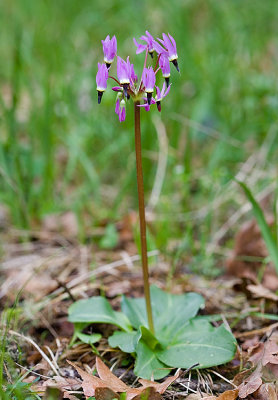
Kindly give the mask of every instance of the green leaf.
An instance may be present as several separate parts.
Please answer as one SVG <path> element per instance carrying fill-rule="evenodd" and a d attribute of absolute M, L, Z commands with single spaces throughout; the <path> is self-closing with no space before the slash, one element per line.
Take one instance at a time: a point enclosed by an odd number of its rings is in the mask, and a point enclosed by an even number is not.
<path fill-rule="evenodd" d="M 278 275 L 278 247 L 276 242 L 266 221 L 262 210 L 246 184 L 240 181 L 236 182 L 241 186 L 245 193 L 248 199 L 252 205 L 254 214 L 257 222 L 259 226 L 264 239 L 271 258 L 275 266 L 276 272 Z"/>
<path fill-rule="evenodd" d="M 158 340 L 152 333 L 149 329 L 143 326 L 142 325 L 139 329 L 137 337 L 137 342 L 142 339 L 152 351 L 156 351 L 157 349 L 161 349 L 162 347 L 159 341 Z"/>
<path fill-rule="evenodd" d="M 117 331 L 113 333 L 113 335 L 109 337 L 108 342 L 111 347 L 119 347 L 123 351 L 128 353 L 132 353 L 136 351 L 136 347 L 141 337 L 152 351 L 159 347 L 160 348 L 161 346 L 159 342 L 156 337 L 152 334 L 148 328 L 141 326 L 138 331 L 126 332 L 121 332 Z"/>
<path fill-rule="evenodd" d="M 119 347 L 122 351 L 127 353 L 131 353 L 135 352 L 135 347 L 136 343 L 138 340 L 136 342 L 136 336 L 139 334 L 135 331 L 129 332 L 123 332 L 115 331 L 112 336 L 109 337 L 108 342 L 111 347 Z"/>
<path fill-rule="evenodd" d="M 82 333 L 83 329 L 85 329 L 88 325 L 88 323 L 74 323 L 74 331 L 73 336 L 70 343 L 70 346 L 74 344 L 78 336 L 78 333 Z"/>
<path fill-rule="evenodd" d="M 175 333 L 177 329 L 182 329 L 186 325 L 188 320 L 196 315 L 200 307 L 204 306 L 204 300 L 201 295 L 194 293 L 190 293 L 179 295 L 174 295 L 161 290 L 155 286 L 151 286 L 151 299 L 155 329 L 155 335 L 163 342 L 167 343 L 169 338 Z M 123 295 L 122 304 L 122 309 L 134 328 L 137 329 L 142 325 L 148 327 L 145 302 L 144 298 L 127 298 Z"/>
<path fill-rule="evenodd" d="M 217 365 L 223 364 L 233 359 L 236 349 L 236 341 L 233 335 L 222 325 L 220 327 L 214 328 L 208 321 L 202 320 L 194 320 L 194 319 L 188 322 L 187 326 L 178 332 L 168 345 L 167 348 L 156 353 L 159 360 L 169 366 L 179 368 L 188 368 L 197 363 L 199 363 L 198 368 L 205 368 Z"/>
<path fill-rule="evenodd" d="M 204 300 L 202 296 L 196 293 L 191 293 L 176 295 L 165 292 L 155 286 L 151 286 L 151 293 L 154 316 L 155 334 L 161 342 L 168 343 L 175 333 L 179 330 L 183 331 L 189 319 L 195 317 L 201 307 L 204 307 Z"/>
<path fill-rule="evenodd" d="M 151 379 L 152 377 L 155 379 L 160 379 L 164 377 L 170 373 L 170 369 L 168 369 L 166 365 L 160 361 L 157 357 L 156 352 L 151 349 L 144 340 L 145 339 L 141 338 L 138 343 L 136 347 L 136 360 L 134 369 L 134 373 L 138 376 L 145 379 Z"/>
<path fill-rule="evenodd" d="M 76 335 L 76 337 L 80 339 L 82 342 L 91 345 L 89 344 L 93 344 L 97 342 L 101 339 L 102 335 L 100 334 L 86 334 L 79 332 L 77 332 Z"/>
<path fill-rule="evenodd" d="M 135 329 L 137 329 L 141 326 L 148 326 L 146 311 L 146 307 L 145 300 L 144 298 L 127 298 L 127 297 L 123 295 L 122 298 L 121 307 L 123 312 L 127 317 L 131 324 Z"/>
<path fill-rule="evenodd" d="M 131 327 L 129 321 L 123 313 L 114 311 L 106 298 L 98 296 L 87 299 L 83 299 L 76 302 L 69 307 L 69 321 L 75 323 L 79 322 L 84 323 L 106 323 L 115 325 L 119 327 L 125 331 L 130 331 Z"/>

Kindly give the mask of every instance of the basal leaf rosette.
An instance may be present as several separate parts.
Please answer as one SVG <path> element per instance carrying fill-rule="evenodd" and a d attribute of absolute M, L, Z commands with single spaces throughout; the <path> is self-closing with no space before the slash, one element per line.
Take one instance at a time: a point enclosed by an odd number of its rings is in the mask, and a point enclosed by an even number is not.
<path fill-rule="evenodd" d="M 197 368 L 205 368 L 223 364 L 233 359 L 236 349 L 236 341 L 231 332 L 226 329 L 224 325 L 213 327 L 210 322 L 197 316 L 199 309 L 204 307 L 204 300 L 201 295 L 194 293 L 175 295 L 165 292 L 155 286 L 151 286 L 151 297 L 155 329 L 155 336 L 148 328 L 147 317 L 145 307 L 145 302 L 143 298 L 132 298 L 122 297 L 122 312 L 115 312 L 105 297 L 97 297 L 78 301 L 69 308 L 69 321 L 76 323 L 83 323 L 88 325 L 94 323 L 108 323 L 119 327 L 122 331 L 116 331 L 109 339 L 109 346 L 119 348 L 124 352 L 133 354 L 135 358 L 135 374 L 142 378 L 149 379 L 153 376 L 156 380 L 162 378 L 170 372 L 169 368 L 188 368 L 197 363 L 199 364 Z M 82 336 L 78 336 L 82 341 Z"/>

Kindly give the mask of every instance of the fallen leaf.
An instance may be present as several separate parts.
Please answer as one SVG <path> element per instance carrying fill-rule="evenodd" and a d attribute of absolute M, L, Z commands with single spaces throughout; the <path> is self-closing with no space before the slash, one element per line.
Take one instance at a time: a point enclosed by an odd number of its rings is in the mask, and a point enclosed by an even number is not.
<path fill-rule="evenodd" d="M 274 301 L 278 301 L 278 296 L 270 290 L 263 286 L 263 285 L 257 284 L 259 285 L 247 285 L 247 288 L 252 294 L 255 298 L 263 298 Z"/>
<path fill-rule="evenodd" d="M 119 399 L 120 397 L 121 396 L 109 388 L 106 387 L 104 388 L 99 387 L 95 389 L 95 396 L 96 400 L 108 400 Z"/>
<path fill-rule="evenodd" d="M 94 396 L 95 392 L 95 389 L 99 387 L 107 387 L 107 382 L 103 382 L 101 379 L 94 376 L 84 371 L 72 362 L 68 361 L 67 362 L 74 367 L 82 379 L 82 383 L 81 385 L 85 396 Z"/>
<path fill-rule="evenodd" d="M 103 363 L 99 357 L 96 357 L 96 365 L 97 371 L 99 376 L 103 381 L 108 382 L 108 386 L 113 390 L 117 392 L 125 392 L 128 388 L 128 386 L 122 381 L 113 374 L 107 366 Z"/>
<path fill-rule="evenodd" d="M 193 393 L 195 394 L 191 394 L 185 398 L 187 399 L 185 400 L 215 400 L 217 399 L 216 396 L 205 396 L 205 394 L 203 393 L 195 393 L 197 394 Z"/>
<path fill-rule="evenodd" d="M 180 374 L 178 373 L 173 376 L 169 376 L 164 382 L 160 383 L 159 383 L 152 381 L 143 379 L 139 379 L 139 381 L 143 387 L 154 387 L 158 393 L 163 394 L 170 385 L 178 378 Z"/>
<path fill-rule="evenodd" d="M 154 387 L 146 387 L 142 392 L 134 397 L 133 396 L 133 400 L 161 400 L 161 396 L 160 393 L 157 392 Z"/>
<path fill-rule="evenodd" d="M 268 363 L 273 364 L 278 364 L 278 346 L 276 342 L 276 339 L 271 337 L 271 338 L 264 343 L 261 342 L 249 350 L 249 360 L 253 362 L 254 365 L 257 365 L 260 361 L 262 364 L 262 366 L 266 366 Z"/>
<path fill-rule="evenodd" d="M 70 392 L 65 391 L 64 394 L 64 399 L 73 400 L 79 400 L 79 398 L 75 396 L 74 395 L 69 393 Z"/>
<path fill-rule="evenodd" d="M 251 348 L 252 347 L 256 346 L 259 342 L 259 337 L 260 336 L 256 335 L 254 337 L 250 339 L 246 339 L 242 344 L 241 346 L 243 350 L 247 350 Z"/>
<path fill-rule="evenodd" d="M 35 380 L 31 387 L 32 390 L 38 394 L 43 395 L 47 393 L 53 389 L 57 389 L 61 392 L 63 396 L 61 398 L 72 400 L 78 400 L 77 397 L 69 393 L 69 391 L 75 391 L 81 388 L 81 383 L 78 379 L 72 378 L 66 378 L 59 376 L 55 376 L 45 381 L 37 381 L 35 377 L 29 377 L 23 381 L 30 381 L 30 379 Z M 48 399 L 47 395 L 45 398 Z"/>
<path fill-rule="evenodd" d="M 262 237 L 261 232 L 255 220 L 253 220 L 245 223 L 236 235 L 235 240 L 235 244 L 232 257 L 227 261 L 226 265 L 228 274 L 234 276 L 241 278 L 246 277 L 257 279 L 257 271 L 261 268 L 263 260 L 268 256 L 268 250 Z M 273 266 L 269 265 L 265 270 L 262 283 L 264 287 L 274 291 L 278 289 L 278 278 Z M 269 226 L 273 226 L 274 220 L 272 217 L 268 217 L 267 222 Z"/>
<path fill-rule="evenodd" d="M 255 368 L 249 368 L 249 369 L 239 372 L 233 379 L 233 384 L 238 387 L 238 386 L 244 382 L 244 380 L 248 378 L 251 374 L 254 369 Z"/>
<path fill-rule="evenodd" d="M 273 389 L 263 386 L 263 380 L 266 381 L 276 380 L 276 376 L 278 364 L 278 352 L 277 335 L 275 333 L 265 342 L 260 342 L 248 350 L 249 360 L 253 363 L 255 370 L 249 370 L 237 375 L 234 380 L 234 383 L 238 382 L 237 385 L 241 380 L 241 384 L 238 386 L 239 392 L 239 397 L 244 398 L 253 393 L 254 398 L 264 400 L 266 395 L 262 394 L 267 391 L 271 391 Z M 252 373 L 247 378 L 246 374 L 250 372 Z"/>
<path fill-rule="evenodd" d="M 244 399 L 245 398 L 249 395 L 253 393 L 257 390 L 259 389 L 262 384 L 261 371 L 261 367 L 258 367 L 248 378 L 244 380 L 244 381 L 238 388 L 239 391 L 238 394 L 239 397 Z"/>
<path fill-rule="evenodd" d="M 235 244 L 232 258 L 227 261 L 227 269 L 229 274 L 238 277 L 242 277 L 242 274 L 248 271 L 256 277 L 256 272 L 261 265 L 261 262 L 256 261 L 250 262 L 250 260 L 245 261 L 244 258 L 251 257 L 254 259 L 257 258 L 265 258 L 268 254 L 265 243 L 262 238 L 260 230 L 255 220 L 251 220 L 253 221 L 248 221 L 244 224 L 236 235 L 235 240 Z"/>
<path fill-rule="evenodd" d="M 95 396 L 97 400 L 112 400 L 111 397 L 118 398 L 118 393 L 126 393 L 126 400 L 136 399 L 137 400 L 161 400 L 161 395 L 173 381 L 177 379 L 178 375 L 177 373 L 174 377 L 167 378 L 164 382 L 160 383 L 144 380 L 139 380 L 142 386 L 137 388 L 131 388 L 113 374 L 107 366 L 103 363 L 98 356 L 96 359 L 96 368 L 100 378 L 87 373 L 77 366 L 72 362 L 67 362 L 75 368 L 82 379 L 81 385 L 85 396 Z"/>
<path fill-rule="evenodd" d="M 256 400 L 277 400 L 277 397 L 278 393 L 274 386 L 274 385 L 268 383 L 262 385 L 255 394 L 255 396 Z"/>
<path fill-rule="evenodd" d="M 237 389 L 233 390 L 229 390 L 223 393 L 218 397 L 217 396 L 216 400 L 236 400 L 238 396 L 239 390 Z"/>
<path fill-rule="evenodd" d="M 201 394 L 192 394 L 187 397 L 186 400 L 236 400 L 238 396 L 238 391 L 237 389 L 235 390 L 230 390 L 223 393 L 218 396 L 219 397 L 213 396 L 205 396 L 205 397 Z"/>

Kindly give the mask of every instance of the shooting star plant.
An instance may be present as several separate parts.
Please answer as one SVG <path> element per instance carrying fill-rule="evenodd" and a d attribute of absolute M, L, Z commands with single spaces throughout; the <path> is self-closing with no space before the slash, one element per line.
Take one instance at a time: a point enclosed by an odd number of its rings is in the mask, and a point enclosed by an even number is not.
<path fill-rule="evenodd" d="M 129 298 L 122 296 L 122 312 L 114 311 L 106 298 L 102 296 L 79 300 L 72 305 L 69 310 L 69 320 L 75 324 L 75 330 L 73 341 L 78 338 L 86 343 L 96 343 L 99 339 L 99 334 L 89 335 L 82 333 L 83 328 L 92 323 L 105 323 L 112 324 L 118 327 L 121 331 L 115 331 L 108 339 L 110 347 L 118 347 L 123 351 L 131 354 L 136 358 L 134 371 L 136 375 L 148 379 L 152 378 L 159 379 L 165 376 L 170 372 L 170 368 L 190 368 L 198 363 L 198 369 L 221 364 L 231 360 L 234 356 L 236 348 L 236 342 L 231 332 L 227 330 L 223 324 L 215 328 L 210 323 L 208 318 L 195 318 L 200 308 L 204 308 L 204 300 L 202 296 L 196 293 L 188 293 L 180 295 L 175 295 L 167 293 L 154 286 L 149 287 L 149 277 L 147 252 L 143 176 L 141 150 L 140 112 L 142 107 L 148 112 L 156 103 L 157 109 L 161 113 L 161 103 L 169 93 L 172 86 L 169 82 L 172 63 L 179 72 L 177 49 L 174 38 L 169 34 L 162 34 L 163 39 L 156 39 L 146 30 L 146 34 L 140 37 L 141 44 L 135 38 L 136 54 L 145 53 L 145 57 L 141 77 L 136 76 L 134 67 L 129 58 L 124 59 L 117 55 L 116 76 L 110 75 L 110 70 L 117 51 L 117 42 L 115 36 L 111 39 L 109 35 L 102 41 L 104 54 L 104 63 L 99 63 L 96 79 L 98 96 L 98 103 L 100 103 L 107 88 L 107 82 L 109 78 L 118 84 L 112 88 L 116 95 L 115 111 L 121 123 L 126 119 L 127 103 L 133 101 L 137 181 L 139 208 L 141 251 L 145 298 Z M 157 76 L 160 70 L 165 80 L 161 90 L 157 84 Z M 147 65 L 149 54 L 155 66 Z"/>
<path fill-rule="evenodd" d="M 161 112 L 161 101 L 169 92 L 170 88 L 169 84 L 170 74 L 170 61 L 174 64 L 175 68 L 179 71 L 177 59 L 178 58 L 175 41 L 172 36 L 163 34 L 163 39 L 157 39 L 161 42 L 159 44 L 147 30 L 145 35 L 139 38 L 144 44 L 138 43 L 136 39 L 133 39 L 136 47 L 136 55 L 145 52 L 145 58 L 142 73 L 140 81 L 134 71 L 134 66 L 130 61 L 129 57 L 125 60 L 117 54 L 117 77 L 107 74 L 116 55 L 117 49 L 117 42 L 115 36 L 110 40 L 109 34 L 103 42 L 104 64 L 98 64 L 98 70 L 96 78 L 98 97 L 98 103 L 100 104 L 103 94 L 107 88 L 107 82 L 110 77 L 118 84 L 111 89 L 117 93 L 115 111 L 119 118 L 120 123 L 124 121 L 126 117 L 126 102 L 131 99 L 134 104 L 135 126 L 135 138 L 137 179 L 139 206 L 140 229 L 141 245 L 141 252 L 144 282 L 144 289 L 149 328 L 154 334 L 154 328 L 150 296 L 148 265 L 147 253 L 144 196 L 143 177 L 141 151 L 140 107 L 144 107 L 147 112 L 153 104 L 157 104 L 158 111 Z M 167 86 L 167 91 L 164 83 L 161 92 L 156 83 L 156 75 L 161 70 Z M 148 54 L 154 57 L 154 52 L 157 52 L 157 61 L 155 67 L 147 66 Z M 156 90 L 156 96 L 153 97 L 154 90 Z"/>

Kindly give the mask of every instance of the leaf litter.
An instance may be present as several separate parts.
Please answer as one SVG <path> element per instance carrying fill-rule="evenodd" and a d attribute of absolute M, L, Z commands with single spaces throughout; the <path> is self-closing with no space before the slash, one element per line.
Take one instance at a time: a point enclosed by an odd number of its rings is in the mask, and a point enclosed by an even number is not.
<path fill-rule="evenodd" d="M 177 269 L 173 278 L 172 293 L 184 293 L 195 289 L 207 299 L 207 304 L 203 314 L 224 314 L 232 326 L 233 332 L 239 340 L 241 351 L 229 365 L 216 368 L 226 381 L 213 378 L 207 379 L 210 373 L 201 372 L 196 376 L 193 371 L 190 377 L 176 377 L 171 375 L 165 383 L 139 380 L 139 388 L 132 369 L 120 365 L 127 361 L 120 351 L 110 349 L 106 339 L 109 327 L 105 325 L 88 327 L 83 333 L 100 333 L 104 336 L 95 347 L 81 342 L 69 347 L 69 341 L 73 331 L 72 326 L 67 320 L 67 311 L 72 298 L 89 297 L 104 292 L 114 308 L 119 309 L 119 294 L 137 297 L 142 296 L 142 286 L 141 273 L 137 269 L 138 257 L 128 225 L 124 222 L 123 240 L 118 248 L 112 251 L 100 250 L 95 246 L 77 244 L 75 230 L 68 229 L 69 236 L 64 235 L 62 223 L 56 228 L 48 222 L 48 228 L 43 232 L 30 232 L 27 241 L 21 239 L 25 233 L 15 230 L 3 232 L 6 245 L 3 258 L 1 295 L 5 302 L 12 304 L 15 299 L 15 293 L 23 287 L 20 297 L 23 314 L 21 318 L 29 320 L 31 311 L 34 320 L 33 327 L 28 328 L 28 332 L 52 361 L 54 356 L 60 376 L 54 374 L 39 352 L 31 344 L 22 346 L 30 372 L 27 380 L 35 376 L 31 371 L 44 374 L 33 385 L 42 395 L 50 385 L 59 389 L 64 397 L 73 400 L 80 398 L 81 393 L 92 393 L 92 380 L 103 384 L 96 387 L 98 400 L 102 400 L 108 394 L 101 389 L 112 390 L 117 394 L 126 391 L 134 398 L 149 387 L 151 397 L 163 394 L 166 398 L 174 398 L 232 400 L 237 398 L 254 400 L 277 399 L 277 325 L 251 313 L 277 315 L 277 297 L 274 291 L 276 286 L 265 283 L 271 280 L 271 266 L 266 267 L 262 281 L 258 281 L 257 273 L 262 264 L 258 260 L 250 261 L 236 269 L 228 269 L 230 275 L 234 275 L 235 279 L 220 277 L 213 281 L 209 281 L 202 277 L 188 274 L 184 280 L 184 269 L 182 265 Z M 160 264 L 153 263 L 151 267 L 151 282 L 162 287 L 167 278 L 168 268 L 167 259 L 160 258 Z M 116 375 L 123 374 L 123 380 L 118 380 L 105 365 L 98 362 L 99 376 L 94 379 L 92 374 L 83 369 L 94 363 L 95 351 L 111 363 L 115 363 L 120 366 L 113 369 Z M 238 243 L 235 258 L 240 258 L 245 254 L 244 246 L 249 245 L 245 235 L 245 243 Z M 74 375 L 74 370 L 66 366 L 66 359 L 70 359 L 79 375 Z M 84 392 L 83 384 L 85 375 L 90 383 Z M 39 339 L 42 331 L 47 332 L 44 340 Z M 233 282 L 241 282 L 241 288 L 234 286 Z M 101 267 L 90 270 L 92 263 Z M 109 382 L 104 383 L 109 370 Z M 248 257 L 253 257 L 249 246 Z M 252 247 L 258 251 L 258 242 Z M 168 383 L 172 383 L 171 390 L 167 389 Z M 266 257 L 263 249 L 259 255 Z M 45 290 L 41 287 L 42 280 L 45 285 Z M 111 387 L 111 378 L 116 386 Z M 19 268 L 23 271 L 22 275 L 18 274 Z M 74 220 L 69 217 L 69 224 Z M 259 253 L 254 251 L 257 258 Z"/>
<path fill-rule="evenodd" d="M 97 400 L 109 400 L 104 395 L 103 389 L 110 391 L 107 395 L 112 393 L 117 394 L 111 399 L 119 397 L 118 393 L 126 393 L 126 399 L 130 400 L 137 397 L 137 396 L 146 395 L 149 400 L 159 400 L 160 398 L 159 394 L 163 394 L 168 387 L 179 377 L 179 373 L 173 376 L 168 377 L 164 382 L 160 383 L 139 379 L 141 386 L 136 388 L 127 386 L 121 379 L 117 378 L 101 360 L 99 357 L 96 357 L 96 368 L 99 378 L 84 371 L 72 362 L 67 362 L 75 368 L 82 379 L 82 386 L 85 396 L 95 396 Z"/>

